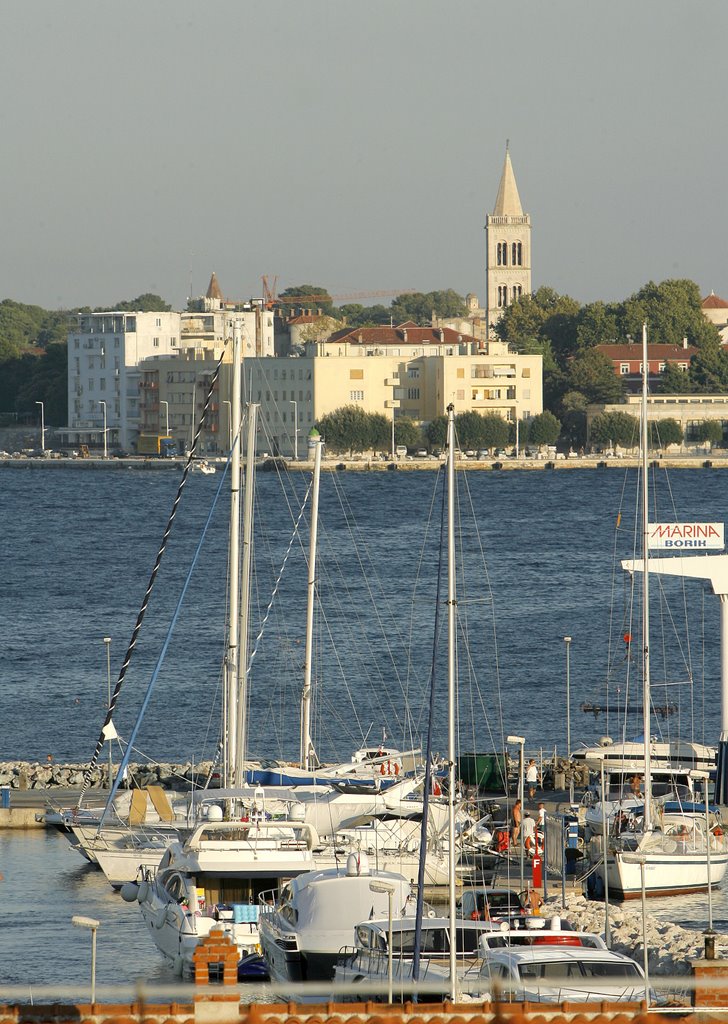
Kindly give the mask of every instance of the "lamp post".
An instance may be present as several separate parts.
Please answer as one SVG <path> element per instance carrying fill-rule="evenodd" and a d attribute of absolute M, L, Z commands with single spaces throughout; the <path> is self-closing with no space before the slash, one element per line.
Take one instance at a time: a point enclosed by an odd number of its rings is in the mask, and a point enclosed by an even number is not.
<path fill-rule="evenodd" d="M 111 672 L 110 655 L 111 637 L 104 637 L 103 639 L 106 649 L 107 675 L 107 710 L 111 710 Z M 109 766 L 108 773 L 109 789 L 112 790 L 113 780 L 112 747 L 112 740 L 110 736 L 109 741 Z"/>
<path fill-rule="evenodd" d="M 294 418 L 294 434 L 293 438 L 294 454 L 294 461 L 298 461 L 298 427 L 297 404 L 297 400 L 290 400 L 290 404 L 293 406 Z"/>
<path fill-rule="evenodd" d="M 44 401 L 36 401 L 35 404 L 40 406 L 41 412 L 41 449 L 43 454 L 45 454 L 45 433 L 44 410 Z"/>
<path fill-rule="evenodd" d="M 92 952 L 91 975 L 91 1004 L 95 1003 L 96 964 L 96 938 L 97 930 L 100 924 L 98 920 L 83 916 L 72 916 L 72 925 L 91 930 L 92 936 Z"/>
<path fill-rule="evenodd" d="M 708 927 L 705 933 L 705 941 L 706 959 L 714 959 L 714 941 L 715 932 L 713 928 L 713 911 L 711 865 L 711 837 L 708 786 L 710 774 L 705 771 L 694 770 L 690 773 L 692 778 L 702 780 L 704 790 L 705 808 L 706 850 L 708 881 Z M 713 955 L 708 957 L 709 950 Z"/>
<path fill-rule="evenodd" d="M 391 1006 L 393 1000 L 393 921 L 392 902 L 395 889 L 393 884 L 380 881 L 382 882 L 370 882 L 370 891 L 377 893 L 386 893 L 388 896 L 388 1002 Z"/>
<path fill-rule="evenodd" d="M 520 864 L 520 888 L 522 892 L 524 888 L 524 856 L 523 833 L 522 823 L 523 819 L 524 779 L 524 753 L 525 737 L 514 735 L 509 735 L 506 740 L 510 744 L 517 744 L 519 747 L 519 768 L 518 795 L 521 805 L 521 826 L 519 830 Z"/>
<path fill-rule="evenodd" d="M 169 436 L 169 405 L 168 401 L 160 400 L 159 405 L 165 407 L 165 436 Z"/>
<path fill-rule="evenodd" d="M 107 457 L 107 419 L 106 402 L 102 400 L 97 403 L 103 408 L 103 456 L 105 460 Z"/>

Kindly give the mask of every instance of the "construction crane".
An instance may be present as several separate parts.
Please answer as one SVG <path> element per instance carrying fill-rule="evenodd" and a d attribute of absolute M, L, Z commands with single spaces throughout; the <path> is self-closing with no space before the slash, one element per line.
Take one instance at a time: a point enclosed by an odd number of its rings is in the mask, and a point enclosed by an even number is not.
<path fill-rule="evenodd" d="M 270 309 L 277 305 L 307 306 L 318 303 L 333 303 L 349 301 L 357 301 L 368 298 L 393 297 L 405 294 L 416 294 L 416 289 L 383 290 L 335 295 L 326 294 L 305 294 L 280 297 L 276 295 L 277 276 L 273 278 L 271 285 L 267 276 L 263 274 L 262 279 L 264 300 L 266 308 Z"/>

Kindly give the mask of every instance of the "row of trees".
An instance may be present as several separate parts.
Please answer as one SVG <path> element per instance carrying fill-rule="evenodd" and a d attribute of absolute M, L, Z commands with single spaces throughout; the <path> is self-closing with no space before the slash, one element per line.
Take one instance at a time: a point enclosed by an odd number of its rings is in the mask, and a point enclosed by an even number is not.
<path fill-rule="evenodd" d="M 592 422 L 590 433 L 590 442 L 599 446 L 616 445 L 627 448 L 633 448 L 639 446 L 639 419 L 621 411 L 598 415 Z M 680 423 L 672 417 L 649 423 L 649 446 L 655 448 L 665 448 L 674 444 L 682 444 L 684 437 L 683 429 Z M 723 439 L 723 430 L 721 422 L 717 420 L 708 420 L 697 423 L 691 439 L 698 443 L 720 444 Z"/>
<path fill-rule="evenodd" d="M 354 405 L 346 405 L 323 417 L 317 424 L 317 428 L 324 438 L 328 449 L 334 453 L 350 453 L 369 451 L 390 451 L 392 437 L 392 422 L 382 414 L 368 413 Z M 458 446 L 463 450 L 495 449 L 515 442 L 515 426 L 496 414 L 481 415 L 476 412 L 465 412 L 456 416 L 455 423 Z M 401 417 L 394 421 L 394 443 L 415 450 L 421 448 L 435 450 L 444 448 L 447 431 L 447 416 L 437 417 L 422 428 L 409 418 Z M 555 444 L 562 426 L 553 414 L 546 412 L 519 424 L 519 444 Z"/>

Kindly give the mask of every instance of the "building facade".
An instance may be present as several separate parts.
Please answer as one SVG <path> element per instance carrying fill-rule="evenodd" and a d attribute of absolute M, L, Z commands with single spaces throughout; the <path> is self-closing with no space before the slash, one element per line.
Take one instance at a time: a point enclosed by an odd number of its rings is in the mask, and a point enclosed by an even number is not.
<path fill-rule="evenodd" d="M 77 314 L 68 337 L 68 427 L 58 431 L 67 444 L 88 443 L 103 447 L 106 427 L 106 446 L 128 448 L 139 431 L 139 364 L 145 357 L 170 355 L 179 347 L 181 314 L 173 312 L 104 312 Z"/>
<path fill-rule="evenodd" d="M 698 426 L 708 420 L 718 420 L 722 423 L 724 440 L 728 440 L 728 395 L 649 395 L 648 400 L 648 422 L 659 424 L 660 420 L 673 419 L 680 423 L 686 444 L 695 443 Z M 620 412 L 629 414 L 639 421 L 641 406 L 641 396 L 629 395 L 625 404 L 598 404 L 587 406 L 587 437 L 593 420 L 602 413 Z"/>
<path fill-rule="evenodd" d="M 486 234 L 486 318 L 489 335 L 509 304 L 523 296 L 531 293 L 531 223 L 529 214 L 524 215 L 507 144 L 503 169 L 493 213 L 488 215 L 485 228 Z"/>
<path fill-rule="evenodd" d="M 327 341 L 307 344 L 305 357 L 247 360 L 244 368 L 246 398 L 259 404 L 259 450 L 287 456 L 303 452 L 304 439 L 312 426 L 324 416 L 344 406 L 354 405 L 369 413 L 382 413 L 388 417 L 407 417 L 423 424 L 446 412 L 447 406 L 453 401 L 457 412 L 495 413 L 510 423 L 542 413 L 542 359 L 540 355 L 516 355 L 500 342 L 481 342 L 446 328 L 422 328 L 408 323 L 397 328 L 379 327 L 339 332 Z"/>
<path fill-rule="evenodd" d="M 626 391 L 630 393 L 641 393 L 643 368 L 641 343 L 634 342 L 627 344 L 608 344 L 598 345 L 594 347 L 612 363 L 615 374 L 623 381 Z M 648 379 L 650 387 L 657 385 L 668 364 L 672 364 L 683 370 L 688 370 L 692 356 L 697 353 L 697 349 L 684 341 L 682 346 L 655 343 L 648 345 Z"/>

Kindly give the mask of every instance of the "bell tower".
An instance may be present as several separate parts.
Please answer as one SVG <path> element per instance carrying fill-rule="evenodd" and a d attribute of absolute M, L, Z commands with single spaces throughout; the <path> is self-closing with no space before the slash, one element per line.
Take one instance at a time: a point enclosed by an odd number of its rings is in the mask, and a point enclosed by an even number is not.
<path fill-rule="evenodd" d="M 486 317 L 489 334 L 502 315 L 506 307 L 521 296 L 531 294 L 531 217 L 523 212 L 507 143 L 504 163 L 500 183 L 493 213 L 488 215 L 485 228 L 486 234 Z"/>

